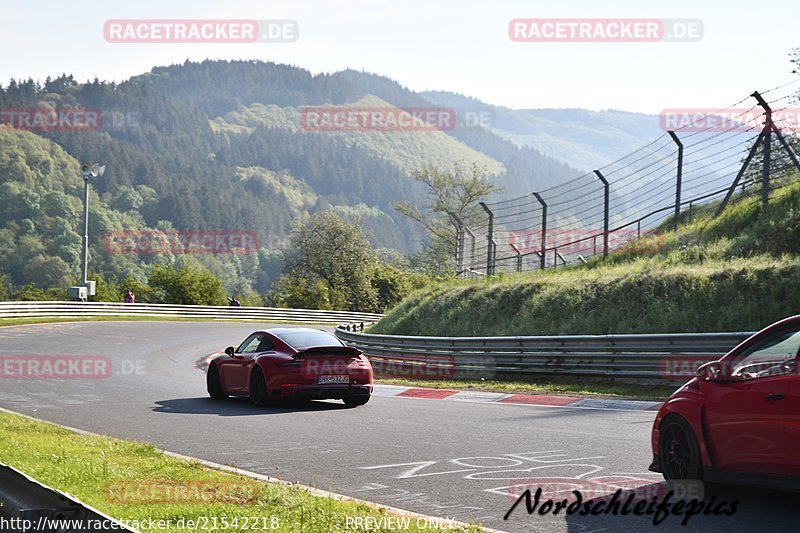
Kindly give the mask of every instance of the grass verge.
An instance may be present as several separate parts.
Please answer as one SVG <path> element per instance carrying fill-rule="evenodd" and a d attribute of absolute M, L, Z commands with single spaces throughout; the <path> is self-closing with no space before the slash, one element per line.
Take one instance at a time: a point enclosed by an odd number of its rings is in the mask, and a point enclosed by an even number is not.
<path fill-rule="evenodd" d="M 347 517 L 370 517 L 376 519 L 392 516 L 387 510 L 352 501 L 345 502 L 312 494 L 300 487 L 264 482 L 208 468 L 198 463 L 166 456 L 150 444 L 75 433 L 55 425 L 0 411 L 0 460 L 45 484 L 73 495 L 85 503 L 142 531 L 184 531 L 177 520 L 204 522 L 221 532 L 242 532 L 245 520 L 261 529 L 292 532 L 324 532 L 345 530 Z M 171 520 L 171 527 L 149 529 L 151 520 Z M 409 531 L 420 531 L 416 519 L 411 517 Z M 450 531 L 483 531 L 477 525 Z M 373 531 L 392 531 L 385 521 Z"/>
<path fill-rule="evenodd" d="M 466 380 L 436 380 L 393 378 L 380 378 L 375 380 L 376 384 L 477 391 L 496 392 L 511 394 L 539 394 L 562 395 L 602 398 L 663 401 L 676 390 L 678 386 L 662 385 L 643 385 L 584 381 L 579 378 L 567 380 L 550 380 L 534 382 L 489 380 L 480 381 Z"/>

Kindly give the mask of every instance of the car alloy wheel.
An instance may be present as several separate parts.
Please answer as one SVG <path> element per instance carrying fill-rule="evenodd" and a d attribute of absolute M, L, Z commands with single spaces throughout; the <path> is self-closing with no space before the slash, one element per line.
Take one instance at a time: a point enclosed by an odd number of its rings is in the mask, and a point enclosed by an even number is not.
<path fill-rule="evenodd" d="M 252 374 L 250 384 L 250 398 L 253 403 L 258 406 L 265 406 L 268 402 L 268 392 L 263 373 L 260 368 L 257 367 Z"/>
<path fill-rule="evenodd" d="M 207 390 L 211 398 L 215 400 L 221 400 L 227 398 L 227 395 L 223 392 L 219 370 L 216 365 L 212 365 L 208 368 L 207 381 Z"/>
<path fill-rule="evenodd" d="M 673 416 L 666 419 L 661 428 L 659 442 L 660 461 L 665 479 L 669 480 L 678 479 L 702 479 L 702 466 L 698 446 L 694 434 L 686 421 L 679 417 Z"/>

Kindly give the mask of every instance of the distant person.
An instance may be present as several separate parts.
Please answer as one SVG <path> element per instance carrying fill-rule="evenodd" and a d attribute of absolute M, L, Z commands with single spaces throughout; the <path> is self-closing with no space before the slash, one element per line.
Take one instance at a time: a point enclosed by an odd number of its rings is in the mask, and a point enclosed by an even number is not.
<path fill-rule="evenodd" d="M 232 298 L 228 297 L 229 302 L 229 306 L 241 307 L 241 303 L 236 298 Z"/>
<path fill-rule="evenodd" d="M 135 303 L 135 296 L 129 288 L 126 288 L 124 295 L 124 302 L 132 304 Z"/>

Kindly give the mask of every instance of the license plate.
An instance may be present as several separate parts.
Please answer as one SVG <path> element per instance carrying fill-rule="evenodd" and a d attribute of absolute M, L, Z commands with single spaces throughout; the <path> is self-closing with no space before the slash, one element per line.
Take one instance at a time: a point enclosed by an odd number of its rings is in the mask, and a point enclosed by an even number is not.
<path fill-rule="evenodd" d="M 317 384 L 349 384 L 349 375 L 321 375 L 317 377 Z"/>

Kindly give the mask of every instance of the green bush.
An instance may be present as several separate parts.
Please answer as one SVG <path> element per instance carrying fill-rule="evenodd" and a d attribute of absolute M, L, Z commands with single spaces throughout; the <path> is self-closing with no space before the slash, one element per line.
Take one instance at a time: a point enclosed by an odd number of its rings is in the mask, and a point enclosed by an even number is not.
<path fill-rule="evenodd" d="M 186 305 L 227 305 L 226 295 L 221 281 L 210 272 L 202 266 L 185 263 L 181 266 L 173 267 L 161 265 L 155 265 L 147 283 L 153 291 L 152 295 L 156 301 L 150 303 L 168 303 Z"/>

